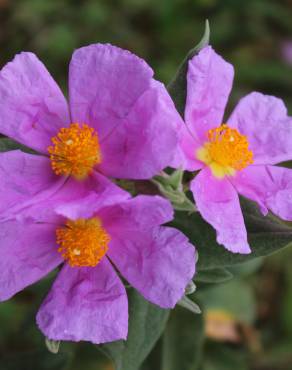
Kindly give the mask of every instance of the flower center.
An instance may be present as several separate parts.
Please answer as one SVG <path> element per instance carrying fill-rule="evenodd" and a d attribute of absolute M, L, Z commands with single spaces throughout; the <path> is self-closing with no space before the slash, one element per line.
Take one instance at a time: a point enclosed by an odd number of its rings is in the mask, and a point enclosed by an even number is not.
<path fill-rule="evenodd" d="M 81 125 L 74 123 L 67 128 L 61 128 L 58 134 L 51 139 L 53 144 L 47 149 L 50 155 L 51 163 L 54 172 L 58 175 L 71 175 L 78 179 L 83 179 L 90 173 L 95 165 L 101 162 L 101 153 L 97 134 L 94 129 L 85 124 Z"/>
<path fill-rule="evenodd" d="M 249 165 L 253 163 L 253 153 L 249 148 L 247 137 L 239 133 L 237 129 L 231 128 L 226 124 L 224 124 L 219 127 L 209 130 L 207 134 L 208 139 L 202 147 L 197 150 L 196 155 L 197 158 L 209 166 L 214 176 L 218 178 L 222 178 L 226 175 L 230 175 L 233 176 L 236 172 L 245 168 Z"/>
<path fill-rule="evenodd" d="M 58 249 L 64 259 L 67 260 L 71 267 L 82 267 L 89 266 L 93 267 L 97 265 L 106 253 L 108 249 L 108 245 L 110 241 L 110 237 L 101 225 L 101 220 L 96 217 L 87 219 L 67 220 L 65 226 L 56 229 L 57 243 L 60 247 Z"/>

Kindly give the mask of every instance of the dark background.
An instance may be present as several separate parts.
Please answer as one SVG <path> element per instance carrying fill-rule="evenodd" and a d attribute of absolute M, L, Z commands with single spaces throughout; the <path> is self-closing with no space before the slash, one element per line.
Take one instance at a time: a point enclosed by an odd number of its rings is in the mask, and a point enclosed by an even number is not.
<path fill-rule="evenodd" d="M 73 49 L 95 42 L 108 42 L 130 50 L 142 57 L 152 66 L 156 73 L 156 78 L 168 83 L 187 51 L 199 41 L 203 33 L 205 18 L 209 19 L 211 30 L 211 43 L 218 52 L 234 65 L 236 72 L 230 107 L 243 95 L 253 90 L 257 90 L 283 98 L 292 114 L 292 0 L 106 0 L 102 1 L 86 0 L 0 0 L 0 67 L 12 59 L 14 54 L 24 50 L 35 52 L 66 92 L 68 65 Z M 201 299 L 207 307 L 205 317 L 207 334 L 210 338 L 206 345 L 202 370 L 292 370 L 292 253 L 288 249 L 280 254 L 240 267 L 240 274 L 233 282 L 219 285 L 214 289 L 204 288 Z M 0 305 L 0 370 L 57 370 L 62 369 L 111 370 L 111 364 L 89 343 L 61 345 L 61 355 L 49 355 L 45 348 L 44 339 L 36 327 L 34 318 L 37 308 L 49 287 L 53 277 L 49 278 L 21 293 L 11 300 Z"/>

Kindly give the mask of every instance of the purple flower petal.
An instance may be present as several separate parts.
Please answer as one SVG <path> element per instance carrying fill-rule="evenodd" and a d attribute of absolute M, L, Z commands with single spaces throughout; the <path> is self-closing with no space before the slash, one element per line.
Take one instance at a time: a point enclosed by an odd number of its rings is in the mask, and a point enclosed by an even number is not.
<path fill-rule="evenodd" d="M 0 268 L 0 300 L 3 301 L 8 299 L 18 292 L 41 279 L 45 276 L 62 262 L 62 257 L 57 251 L 56 238 L 55 233 L 56 225 L 50 224 L 20 223 L 22 222 L 9 221 L 0 224 L 0 247 L 1 251 Z"/>
<path fill-rule="evenodd" d="M 195 249 L 181 232 L 171 228 L 154 226 L 169 220 L 171 213 L 168 205 L 163 203 L 161 198 L 157 197 L 153 198 L 141 196 L 131 201 L 126 202 L 120 206 L 112 207 L 113 212 L 105 213 L 100 214 L 105 228 L 109 233 L 111 237 L 108 254 L 121 273 L 128 281 L 135 288 L 148 300 L 164 308 L 174 307 L 177 302 L 182 296 L 187 283 L 192 279 L 195 271 Z M 110 216 L 115 217 L 111 223 Z M 114 211 L 117 207 L 117 213 L 116 217 Z"/>
<path fill-rule="evenodd" d="M 183 169 L 187 170 L 188 171 L 196 171 L 202 168 L 204 165 L 202 162 L 196 159 L 196 152 L 202 145 L 202 143 L 199 143 L 192 135 L 189 131 L 188 129 L 183 129 L 185 130 L 182 130 L 180 142 L 180 146 L 184 155 Z M 176 169 L 180 166 L 175 166 Z"/>
<path fill-rule="evenodd" d="M 173 162 L 175 154 L 178 149 L 178 145 L 179 133 L 177 127 L 183 124 L 170 98 L 163 85 L 158 83 L 153 83 L 154 87 L 146 91 L 136 102 L 128 115 L 101 143 L 101 150 L 104 159 L 98 167 L 102 172 L 109 176 L 120 178 L 143 179 L 151 178 Z"/>
<path fill-rule="evenodd" d="M 24 52 L 16 55 L 12 62 L 5 65 L 0 73 L 0 132 L 27 146 L 44 153 L 47 153 L 47 148 L 51 143 L 50 138 L 55 136 L 59 129 L 67 125 L 69 121 L 69 115 L 66 101 L 60 89 L 44 66 L 33 53 Z"/>
<path fill-rule="evenodd" d="M 228 63 L 221 57 L 209 46 L 201 50 L 199 54 L 193 57 L 189 62 L 187 77 L 187 96 L 185 114 L 185 121 L 192 133 L 200 143 L 206 141 L 206 132 L 210 129 L 221 125 L 226 104 L 232 87 L 234 72 L 232 65 Z"/>
<path fill-rule="evenodd" d="M 269 209 L 275 214 L 285 220 L 292 221 L 292 170 L 290 169 L 274 166 L 250 166 L 237 174 L 237 175 L 232 181 L 238 192 L 250 199 L 256 201 L 259 205 L 263 214 L 266 215 Z"/>
<path fill-rule="evenodd" d="M 140 195 L 136 197 L 106 208 L 101 210 L 98 214 L 103 219 L 103 223 L 110 234 L 125 230 L 148 230 L 172 220 L 174 211 L 169 201 L 159 196 L 154 196 Z"/>
<path fill-rule="evenodd" d="M 192 191 L 199 211 L 204 219 L 214 227 L 217 232 L 217 242 L 225 246 L 225 248 L 232 252 L 244 254 L 251 252 L 247 240 L 247 235 L 237 193 L 230 182 L 226 179 L 216 179 L 211 173 L 209 168 L 205 168 L 195 177 L 191 184 L 191 191 Z"/>
<path fill-rule="evenodd" d="M 82 197 L 80 192 L 78 198 L 65 201 L 60 197 L 50 200 L 51 205 L 54 209 L 56 213 L 72 220 L 80 218 L 90 218 L 101 209 L 126 200 L 126 199 L 130 198 L 130 194 L 123 190 L 100 174 L 94 174 L 99 180 L 95 187 L 87 182 L 87 187 L 85 187 L 86 193 Z"/>
<path fill-rule="evenodd" d="M 37 324 L 46 337 L 53 340 L 62 340 L 77 341 L 84 340 L 92 342 L 96 344 L 113 341 L 121 339 L 126 339 L 128 328 L 128 304 L 126 292 L 124 287 L 110 263 L 105 258 L 94 268 L 72 268 L 66 264 L 55 281 L 51 290 L 42 305 L 37 315 Z"/>
<path fill-rule="evenodd" d="M 287 117 L 287 110 L 282 100 L 274 97 L 254 92 L 241 99 L 231 116 L 228 122 L 229 125 L 238 129 L 240 133 L 246 135 L 248 139 L 250 148 L 253 152 L 254 156 L 254 164 L 273 164 L 292 159 L 292 118 Z"/>
<path fill-rule="evenodd" d="M 139 97 L 150 88 L 153 74 L 152 69 L 141 59 L 127 51 L 111 45 L 95 44 L 89 46 L 80 48 L 74 52 L 71 60 L 69 74 L 69 85 L 70 105 L 73 122 L 85 123 L 89 124 L 98 130 L 99 138 L 101 142 L 117 126 L 123 123 L 121 121 L 126 117 Z"/>
<path fill-rule="evenodd" d="M 194 275 L 195 269 L 195 249 L 188 241 L 186 237 L 178 230 L 166 227 L 160 227 L 152 230 L 125 230 L 118 235 L 112 236 L 108 254 L 121 273 L 133 287 L 137 289 L 147 300 L 164 308 L 173 308 L 178 301 L 182 298 L 187 285 Z"/>
<path fill-rule="evenodd" d="M 93 213 L 96 213 L 98 209 L 119 202 L 124 201 L 130 197 L 130 194 L 119 187 L 99 173 L 94 172 L 86 179 L 81 181 L 77 181 L 73 178 L 67 179 L 66 183 L 53 194 L 42 201 L 33 202 L 33 205 L 28 207 L 18 215 L 18 219 L 29 218 L 37 221 L 48 222 L 52 217 L 56 217 L 56 214 L 61 215 L 60 219 L 69 218 L 71 219 L 91 217 Z"/>
<path fill-rule="evenodd" d="M 49 159 L 43 156 L 33 155 L 16 150 L 17 151 L 12 151 L 0 153 L 0 217 L 4 218 L 4 215 L 15 214 L 25 207 L 39 202 L 50 197 L 53 194 L 64 184 L 65 179 L 58 177 L 52 172 Z"/>
<path fill-rule="evenodd" d="M 77 50 L 73 55 L 70 67 L 70 104 L 74 121 L 88 123 L 97 130 L 101 146 L 102 162 L 98 168 L 106 175 L 121 178 L 144 179 L 151 177 L 172 163 L 177 149 L 178 136 L 177 129 L 182 123 L 178 113 L 164 86 L 152 78 L 153 72 L 149 66 L 141 59 L 126 51 L 110 45 L 97 44 Z"/>

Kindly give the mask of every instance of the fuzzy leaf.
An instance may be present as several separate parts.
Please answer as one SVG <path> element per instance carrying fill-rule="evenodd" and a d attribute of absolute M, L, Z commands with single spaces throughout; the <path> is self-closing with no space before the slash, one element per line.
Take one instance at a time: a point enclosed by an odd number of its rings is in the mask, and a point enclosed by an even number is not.
<path fill-rule="evenodd" d="M 190 50 L 181 64 L 178 69 L 173 79 L 168 86 L 168 90 L 174 102 L 179 113 L 183 116 L 184 114 L 185 105 L 187 92 L 187 82 L 186 77 L 188 66 L 188 61 L 194 56 L 199 53 L 199 51 L 209 44 L 210 32 L 209 23 L 206 19 L 205 25 L 205 29 L 204 34 L 200 42 L 194 48 Z"/>
<path fill-rule="evenodd" d="M 201 314 L 201 310 L 198 304 L 197 304 L 191 300 L 191 299 L 186 296 L 184 296 L 177 304 L 182 307 L 195 314 Z"/>
<path fill-rule="evenodd" d="M 194 213 L 190 215 L 184 212 L 177 212 L 175 219 L 170 225 L 176 227 L 187 235 L 192 243 L 196 246 L 199 256 L 197 267 L 197 271 L 208 269 L 220 268 L 249 261 L 257 257 L 266 256 L 278 251 L 292 243 L 292 228 L 278 220 L 273 216 L 269 215 L 265 217 L 261 215 L 255 206 L 251 202 L 243 201 L 242 203 L 244 212 L 244 216 L 248 234 L 248 238 L 252 251 L 249 255 L 236 254 L 229 252 L 221 245 L 217 245 L 214 229 L 202 219 L 198 212 Z"/>
<path fill-rule="evenodd" d="M 211 283 L 220 283 L 225 282 L 233 278 L 233 274 L 231 272 L 224 268 L 216 268 L 212 269 L 202 270 L 196 274 L 195 279 L 196 282 Z"/>
<path fill-rule="evenodd" d="M 48 338 L 46 338 L 45 341 L 46 346 L 49 351 L 54 354 L 57 354 L 59 351 L 61 341 L 57 341 L 51 340 Z"/>
<path fill-rule="evenodd" d="M 162 309 L 154 305 L 147 301 L 138 293 L 133 289 L 128 290 L 129 304 L 129 328 L 128 339 L 125 341 L 119 341 L 110 343 L 100 346 L 100 349 L 113 360 L 116 370 L 138 370 L 144 360 L 148 355 L 161 335 L 169 315 L 169 310 Z"/>
<path fill-rule="evenodd" d="M 163 337 L 163 347 L 162 366 L 162 370 L 196 370 L 199 364 L 203 347 L 204 338 L 203 325 L 203 320 L 202 315 L 195 315 L 181 308 L 177 307 L 174 311 L 171 312 L 170 319 Z"/>
<path fill-rule="evenodd" d="M 0 152 L 2 152 L 14 150 L 20 149 L 21 150 L 28 153 L 36 153 L 36 152 L 29 148 L 23 145 L 16 142 L 11 139 L 4 137 L 2 138 L 0 138 Z"/>

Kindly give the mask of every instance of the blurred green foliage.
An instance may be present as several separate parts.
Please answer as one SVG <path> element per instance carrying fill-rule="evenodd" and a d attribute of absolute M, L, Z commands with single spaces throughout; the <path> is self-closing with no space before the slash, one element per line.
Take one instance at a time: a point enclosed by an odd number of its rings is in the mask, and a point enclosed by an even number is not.
<path fill-rule="evenodd" d="M 0 66 L 13 58 L 14 54 L 24 50 L 35 52 L 66 91 L 68 65 L 73 49 L 88 44 L 98 42 L 108 42 L 130 50 L 147 60 L 156 72 L 156 77 L 166 83 L 170 81 L 183 57 L 199 40 L 203 32 L 205 19 L 209 18 L 211 29 L 211 45 L 236 67 L 235 83 L 229 110 L 242 95 L 254 90 L 282 97 L 292 113 L 292 57 L 288 50 L 292 43 L 292 0 L 82 0 L 0 0 Z M 200 299 L 206 311 L 218 308 L 228 312 L 245 333 L 241 341 L 229 344 L 227 340 L 218 342 L 210 338 L 204 342 L 204 351 L 197 368 L 201 370 L 248 370 L 292 370 L 292 297 L 291 248 L 283 252 L 258 262 L 249 262 L 239 268 L 233 267 L 231 272 L 237 278 L 214 287 L 209 283 L 200 284 Z M 76 344 L 70 343 L 62 344 L 60 354 L 54 355 L 46 352 L 44 339 L 36 326 L 34 319 L 38 307 L 54 277 L 50 277 L 21 293 L 10 301 L 0 305 L 0 370 L 52 370 L 59 369 L 82 370 L 111 370 L 112 366 L 107 358 L 98 351 L 95 346 L 85 343 Z M 170 337 L 160 341 L 142 368 L 146 370 L 158 369 L 156 364 L 161 364 L 163 370 L 168 370 L 169 359 L 161 358 L 160 349 L 167 347 L 178 338 Z M 181 313 L 182 309 L 171 318 L 170 334 L 181 327 L 176 321 Z M 183 333 L 180 333 L 179 342 L 183 343 Z M 198 344 L 194 338 L 194 354 Z M 187 331 L 188 338 L 192 338 L 192 332 Z M 174 363 L 179 362 L 179 358 L 173 358 Z"/>
<path fill-rule="evenodd" d="M 242 95 L 252 90 L 258 90 L 284 98 L 292 109 L 292 94 L 291 61 L 284 59 L 286 42 L 292 41 L 292 0 L 284 0 L 131 0 L 0 0 L 0 65 L 4 64 L 12 58 L 14 54 L 23 50 L 33 51 L 42 59 L 58 82 L 66 86 L 68 65 L 73 49 L 88 44 L 98 42 L 109 42 L 130 50 L 146 59 L 156 72 L 157 77 L 164 82 L 169 81 L 186 52 L 197 43 L 203 31 L 205 18 L 209 19 L 211 27 L 211 43 L 228 60 L 233 63 L 236 69 L 235 86 L 232 97 L 232 105 Z"/>

